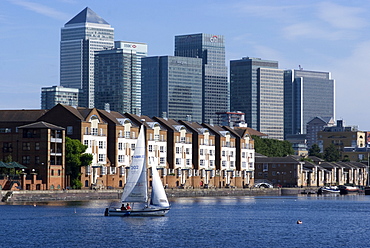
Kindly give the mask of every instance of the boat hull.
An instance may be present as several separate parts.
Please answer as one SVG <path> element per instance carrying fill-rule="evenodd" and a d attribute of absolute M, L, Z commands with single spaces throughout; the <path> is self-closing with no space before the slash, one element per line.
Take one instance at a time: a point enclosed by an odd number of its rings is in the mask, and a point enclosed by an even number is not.
<path fill-rule="evenodd" d="M 318 190 L 318 194 L 340 194 L 340 189 L 337 187 L 323 187 Z"/>
<path fill-rule="evenodd" d="M 119 216 L 123 217 L 136 216 L 165 216 L 165 214 L 167 214 L 170 209 L 168 208 L 147 208 L 139 210 L 123 210 L 110 208 L 106 208 L 105 212 L 105 216 Z"/>
<path fill-rule="evenodd" d="M 352 186 L 345 186 L 341 185 L 339 186 L 340 192 L 340 194 L 344 195 L 347 194 L 356 193 L 360 193 L 361 191 L 358 187 Z"/>

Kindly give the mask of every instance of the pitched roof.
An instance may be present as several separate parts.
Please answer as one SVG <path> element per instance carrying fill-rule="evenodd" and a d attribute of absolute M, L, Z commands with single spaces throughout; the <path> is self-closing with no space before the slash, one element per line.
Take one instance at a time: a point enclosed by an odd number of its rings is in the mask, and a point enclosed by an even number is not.
<path fill-rule="evenodd" d="M 59 126 L 54 125 L 46 122 L 40 121 L 38 122 L 33 123 L 26 125 L 20 126 L 19 129 L 26 128 L 41 129 L 45 129 L 60 130 L 64 130 L 64 128 Z"/>
<path fill-rule="evenodd" d="M 307 158 L 311 159 L 313 161 L 317 164 L 318 163 L 325 162 L 325 160 L 315 156 L 308 156 Z"/>
<path fill-rule="evenodd" d="M 31 122 L 35 121 L 40 117 L 48 111 L 46 110 L 0 110 L 0 119 L 4 122 Z"/>
<path fill-rule="evenodd" d="M 255 160 L 255 162 L 258 163 L 304 163 L 293 158 L 288 156 L 284 157 L 257 157 L 256 155 Z"/>
<path fill-rule="evenodd" d="M 253 135 L 261 137 L 267 137 L 268 135 L 258 131 L 252 128 L 248 127 L 234 127 L 235 130 L 243 130 L 247 131 L 250 135 Z"/>
<path fill-rule="evenodd" d="M 113 111 L 107 112 L 109 111 L 97 109 L 98 113 L 104 117 L 104 118 L 109 120 L 117 125 L 121 125 L 121 123 L 117 120 L 119 119 L 123 119 L 127 118 L 118 112 Z"/>
<path fill-rule="evenodd" d="M 23 165 L 18 163 L 19 162 L 12 161 L 14 162 L 11 162 L 7 163 L 9 169 L 10 168 L 14 168 L 27 169 L 27 167 Z"/>
<path fill-rule="evenodd" d="M 324 162 L 320 164 L 320 166 L 326 169 L 337 168 L 339 168 L 337 167 L 339 166 L 334 163 L 328 162 Z"/>
<path fill-rule="evenodd" d="M 148 124 L 148 122 L 155 122 L 150 117 L 146 116 L 143 115 L 139 116 L 135 114 L 125 113 L 123 116 L 129 119 L 137 126 L 141 126 L 142 124 L 147 127 L 151 128 Z M 162 130 L 162 127 L 161 128 Z"/>
<path fill-rule="evenodd" d="M 216 135 L 212 132 L 210 132 L 209 128 L 203 126 L 197 122 L 184 121 L 180 120 L 179 119 L 179 123 L 185 125 L 187 129 L 190 129 L 192 133 L 197 133 L 202 135 L 207 131 L 210 133 L 208 134 L 212 136 Z"/>
<path fill-rule="evenodd" d="M 83 120 L 85 119 L 81 114 L 79 110 L 76 110 L 78 109 L 72 106 L 67 105 L 57 104 L 57 105 L 52 108 L 52 109 L 57 108 L 64 108 L 70 112 L 78 118 L 78 119 Z"/>
<path fill-rule="evenodd" d="M 69 21 L 64 25 L 66 25 L 82 23 L 88 23 L 105 24 L 109 25 L 109 23 L 99 16 L 93 11 L 89 8 L 87 7 Z"/>
<path fill-rule="evenodd" d="M 227 129 L 218 125 L 212 125 L 203 123 L 202 126 L 207 128 L 212 132 L 217 135 L 225 137 L 226 132 L 230 133 L 231 137 L 235 138 L 239 135 L 238 134 Z"/>

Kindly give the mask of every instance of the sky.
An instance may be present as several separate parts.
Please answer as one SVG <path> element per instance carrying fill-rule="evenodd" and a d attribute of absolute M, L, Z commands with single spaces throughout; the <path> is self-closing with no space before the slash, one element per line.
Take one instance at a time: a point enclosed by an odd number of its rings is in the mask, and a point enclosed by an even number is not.
<path fill-rule="evenodd" d="M 356 0 L 309 1 L 285 0 L 188 0 L 184 1 L 176 0 L 42 0 L 0 0 L 0 109 L 41 109 L 41 88 L 59 85 L 60 33 L 62 26 L 86 7 L 90 8 L 109 23 L 115 29 L 115 40 L 143 42 L 148 44 L 148 55 L 174 55 L 174 36 L 179 35 L 197 33 L 206 33 L 225 36 L 226 63 L 229 67 L 229 61 L 249 57 L 254 57 L 278 61 L 280 69 L 297 69 L 301 67 L 305 70 L 313 70 L 329 72 L 335 81 L 335 119 L 343 120 L 346 126 L 358 126 L 361 131 L 370 131 L 370 118 L 367 114 L 370 71 L 370 1 Z"/>

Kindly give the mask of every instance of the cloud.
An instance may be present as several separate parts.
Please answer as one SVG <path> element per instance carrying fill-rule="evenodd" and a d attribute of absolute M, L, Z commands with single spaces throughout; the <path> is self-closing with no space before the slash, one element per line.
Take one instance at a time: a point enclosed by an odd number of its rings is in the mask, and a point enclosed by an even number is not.
<path fill-rule="evenodd" d="M 34 12 L 59 20 L 63 20 L 63 21 L 69 18 L 70 16 L 62 12 L 58 11 L 54 9 L 41 4 L 27 1 L 21 0 L 8 0 L 9 2 L 23 7 Z"/>
<path fill-rule="evenodd" d="M 239 3 L 234 5 L 233 4 L 233 8 L 237 10 L 239 12 L 245 14 L 252 15 L 264 18 L 273 19 L 277 19 L 281 21 L 285 21 L 291 17 L 292 17 L 292 13 L 296 13 L 300 9 L 304 9 L 308 6 L 300 5 L 278 5 L 274 6 L 270 5 L 252 5 L 249 3 Z"/>
<path fill-rule="evenodd" d="M 280 51 L 278 51 L 270 47 L 265 46 L 258 44 L 257 44 L 253 46 L 253 52 L 259 55 L 257 56 L 263 59 L 274 60 L 279 60 L 281 63 L 281 58 L 283 57 Z"/>
<path fill-rule="evenodd" d="M 348 80 L 352 81 L 352 80 L 359 84 L 361 83 L 364 85 L 357 85 L 363 87 L 368 87 L 369 69 L 368 63 L 369 59 L 370 49 L 370 41 L 366 41 L 354 45 L 353 52 L 347 58 L 343 58 L 339 59 L 335 65 L 337 69 L 341 76 L 345 76 Z"/>
<path fill-rule="evenodd" d="M 332 69 L 331 69 L 333 77 L 336 81 L 336 98 L 337 118 L 343 118 L 354 125 L 359 125 L 361 130 L 370 130 L 370 125 L 367 118 L 363 118 L 368 111 L 368 95 L 369 81 L 368 54 L 370 54 L 370 40 L 356 44 L 355 44 L 352 52 L 349 56 L 338 59 L 333 59 L 331 65 Z"/>
<path fill-rule="evenodd" d="M 365 12 L 363 8 L 342 6 L 334 3 L 326 2 L 318 4 L 318 17 L 331 25 L 335 28 L 342 29 L 359 29 L 367 26 L 368 24 L 364 19 L 359 16 L 360 14 Z"/>
<path fill-rule="evenodd" d="M 329 2 L 322 2 L 315 4 L 295 2 L 290 4 L 280 5 L 252 5 L 249 3 L 238 3 L 231 6 L 238 13 L 264 19 L 273 19 L 274 22 L 270 25 L 277 27 L 276 22 L 284 25 L 280 26 L 284 38 L 291 39 L 301 38 L 318 39 L 333 41 L 338 40 L 354 40 L 362 34 L 357 31 L 362 28 L 368 26 L 365 16 L 361 18 L 360 14 L 365 13 L 364 8 L 344 6 Z M 256 20 L 257 22 L 262 20 Z"/>
<path fill-rule="evenodd" d="M 353 40 L 357 38 L 359 34 L 351 30 L 345 30 L 331 29 L 326 27 L 317 21 L 312 21 L 310 22 L 304 22 L 292 24 L 287 26 L 283 28 L 284 37 L 290 39 L 303 38 L 316 39 L 333 41 L 340 40 Z"/>

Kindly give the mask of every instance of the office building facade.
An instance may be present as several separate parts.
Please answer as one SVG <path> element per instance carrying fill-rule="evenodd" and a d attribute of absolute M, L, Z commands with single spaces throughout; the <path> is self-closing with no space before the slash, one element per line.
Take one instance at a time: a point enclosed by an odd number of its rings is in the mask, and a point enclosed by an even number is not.
<path fill-rule="evenodd" d="M 147 55 L 147 44 L 141 43 L 121 41 L 116 41 L 114 49 L 99 51 L 96 53 L 95 60 L 95 104 L 96 108 L 104 109 L 107 103 L 111 110 L 123 113 L 127 112 L 130 113 L 140 115 L 141 111 L 141 58 L 146 57 Z"/>
<path fill-rule="evenodd" d="M 65 24 L 61 31 L 60 58 L 60 85 L 65 87 L 81 89 L 81 92 L 79 106 L 88 107 L 94 107 L 94 57 L 96 51 L 113 48 L 114 44 L 114 30 L 108 23 L 89 8 L 86 8 Z"/>
<path fill-rule="evenodd" d="M 306 129 L 307 123 L 317 116 L 326 119 L 335 118 L 335 81 L 331 77 L 330 72 L 309 71 L 301 69 L 299 70 L 284 70 L 284 130 L 285 136 L 291 134 L 306 134 Z"/>
<path fill-rule="evenodd" d="M 142 59 L 142 95 L 141 99 L 142 105 L 142 114 L 149 116 L 160 116 L 166 118 L 189 120 L 197 122 L 202 122 L 202 105 L 200 104 L 202 99 L 202 60 L 198 58 L 194 58 L 173 56 L 156 56 L 152 57 L 147 57 Z"/>
<path fill-rule="evenodd" d="M 54 86 L 50 87 L 42 87 L 41 90 L 41 109 L 50 109 L 52 108 L 59 103 L 65 105 L 74 106 L 78 106 L 79 89 L 73 88 L 66 88 L 62 86 Z"/>
<path fill-rule="evenodd" d="M 284 111 L 284 106 L 283 70 L 278 69 L 278 61 L 263 60 L 259 58 L 252 58 L 246 57 L 239 60 L 230 61 L 230 107 L 231 111 L 240 111 L 245 113 L 245 120 L 248 124 L 248 126 L 263 133 L 268 134 L 269 138 L 278 139 L 283 139 L 284 123 L 283 115 Z"/>
<path fill-rule="evenodd" d="M 318 132 L 322 131 L 327 127 L 331 127 L 335 125 L 334 119 L 332 118 L 327 118 L 315 117 L 307 123 L 306 128 L 306 134 L 305 134 L 307 141 L 307 146 L 309 150 L 311 148 L 313 144 L 319 144 L 318 139 Z"/>
<path fill-rule="evenodd" d="M 229 111 L 229 86 L 227 78 L 227 68 L 225 65 L 225 46 L 224 37 L 221 35 L 206 34 L 200 33 L 199 34 L 181 35 L 175 37 L 175 56 L 191 57 L 196 58 L 201 58 L 202 60 L 203 71 L 202 80 L 203 87 L 202 100 L 203 111 L 202 116 L 202 122 L 209 123 L 213 123 L 217 122 L 217 112 L 224 112 Z"/>

